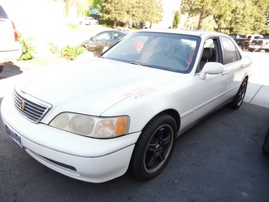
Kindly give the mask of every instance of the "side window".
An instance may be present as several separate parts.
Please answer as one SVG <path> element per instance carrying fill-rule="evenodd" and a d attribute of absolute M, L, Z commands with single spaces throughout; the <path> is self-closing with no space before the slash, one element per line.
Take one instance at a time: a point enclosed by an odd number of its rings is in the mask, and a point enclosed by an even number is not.
<path fill-rule="evenodd" d="M 225 37 L 221 37 L 221 42 L 223 49 L 223 62 L 224 66 L 226 64 L 232 63 L 241 59 L 241 56 L 239 51 L 231 39 Z"/>
<path fill-rule="evenodd" d="M 120 33 L 114 32 L 112 39 L 119 40 L 122 38 L 122 35 L 118 34 Z"/>
<path fill-rule="evenodd" d="M 96 36 L 97 41 L 98 40 L 110 40 L 111 38 L 112 32 L 104 32 L 99 34 Z"/>
<path fill-rule="evenodd" d="M 202 55 L 199 67 L 197 70 L 197 72 L 201 71 L 204 66 L 207 62 L 218 62 L 220 61 L 219 52 L 219 45 L 217 38 L 210 38 L 206 40 L 204 44 L 203 54 Z"/>

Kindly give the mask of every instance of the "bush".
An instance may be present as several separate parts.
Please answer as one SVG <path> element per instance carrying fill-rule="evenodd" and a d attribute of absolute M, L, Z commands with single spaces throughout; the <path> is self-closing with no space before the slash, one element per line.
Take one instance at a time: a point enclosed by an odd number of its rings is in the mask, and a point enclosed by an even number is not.
<path fill-rule="evenodd" d="M 33 53 L 34 55 L 35 49 L 34 51 L 34 46 L 32 45 L 32 41 L 33 39 L 31 38 L 27 38 L 21 35 L 23 34 L 19 33 L 19 41 L 22 46 L 22 53 L 19 59 L 17 60 L 30 60 L 34 58 Z"/>
<path fill-rule="evenodd" d="M 77 56 L 87 51 L 86 50 L 86 49 L 80 45 L 78 46 L 67 46 L 61 49 L 60 52 L 61 57 L 63 57 L 69 60 L 75 60 Z"/>
<path fill-rule="evenodd" d="M 52 53 L 57 55 L 58 53 L 59 55 L 59 51 L 57 47 L 54 43 L 50 42 L 48 45 L 49 49 Z"/>

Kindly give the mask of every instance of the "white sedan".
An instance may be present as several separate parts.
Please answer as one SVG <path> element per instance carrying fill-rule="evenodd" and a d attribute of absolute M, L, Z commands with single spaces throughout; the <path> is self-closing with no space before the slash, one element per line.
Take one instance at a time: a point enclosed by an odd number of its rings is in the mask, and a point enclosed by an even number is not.
<path fill-rule="evenodd" d="M 83 17 L 83 19 L 82 17 L 79 23 L 79 24 L 84 25 L 97 25 L 100 23 L 92 17 Z"/>
<path fill-rule="evenodd" d="M 127 170 L 139 179 L 150 179 L 157 176 L 166 166 L 173 152 L 176 138 L 211 112 L 228 103 L 232 107 L 236 109 L 240 107 L 244 98 L 250 73 L 251 61 L 238 47 L 232 38 L 226 35 L 218 33 L 201 31 L 165 30 L 142 30 L 131 34 L 98 57 L 72 62 L 37 73 L 17 84 L 13 94 L 4 98 L 1 105 L 2 118 L 9 136 L 39 162 L 56 171 L 73 178 L 85 181 L 98 183 L 107 181 L 123 175 Z"/>

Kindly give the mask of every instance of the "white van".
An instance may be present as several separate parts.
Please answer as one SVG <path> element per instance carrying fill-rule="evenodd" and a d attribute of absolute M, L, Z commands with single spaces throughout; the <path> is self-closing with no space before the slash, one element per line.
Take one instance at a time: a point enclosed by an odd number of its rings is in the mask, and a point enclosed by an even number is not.
<path fill-rule="evenodd" d="M 5 64 L 6 63 L 15 60 L 16 60 L 21 56 L 22 50 L 21 45 L 18 40 L 18 33 L 13 22 L 8 17 L 3 7 L 0 4 L 0 33 L 1 31 L 0 38 L 0 71 L 1 73 Z"/>

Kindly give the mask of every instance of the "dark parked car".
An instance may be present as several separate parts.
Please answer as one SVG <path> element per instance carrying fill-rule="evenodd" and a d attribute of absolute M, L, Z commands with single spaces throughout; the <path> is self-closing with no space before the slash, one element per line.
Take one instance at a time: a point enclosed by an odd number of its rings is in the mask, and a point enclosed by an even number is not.
<path fill-rule="evenodd" d="M 81 45 L 87 49 L 89 51 L 93 52 L 94 56 L 100 55 L 105 50 L 109 48 L 125 36 L 130 32 L 125 31 L 113 30 L 106 30 L 108 31 L 103 31 L 99 33 L 87 40 L 83 41 Z"/>
<path fill-rule="evenodd" d="M 268 129 L 264 142 L 263 147 L 263 151 L 268 154 L 269 154 L 269 129 Z"/>

